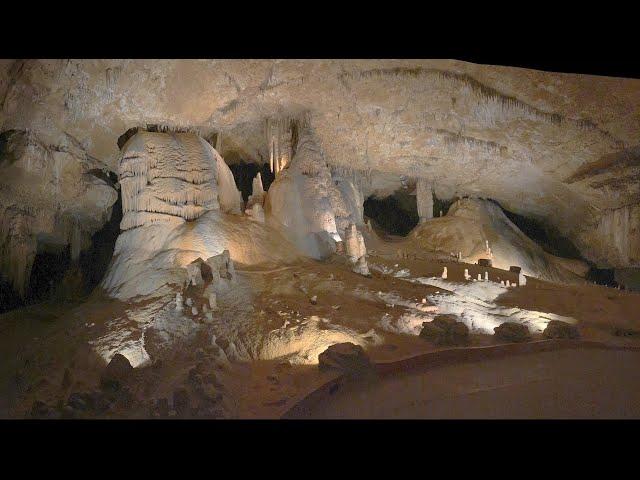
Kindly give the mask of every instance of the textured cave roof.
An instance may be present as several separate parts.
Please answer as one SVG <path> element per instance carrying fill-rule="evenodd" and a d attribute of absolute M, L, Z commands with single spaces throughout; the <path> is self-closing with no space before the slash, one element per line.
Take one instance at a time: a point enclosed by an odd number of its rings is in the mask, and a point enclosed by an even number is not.
<path fill-rule="evenodd" d="M 118 137 L 131 127 L 157 124 L 193 128 L 207 136 L 222 133 L 221 153 L 228 162 L 242 160 L 269 161 L 263 126 L 267 117 L 309 115 L 328 163 L 353 169 L 433 179 L 438 197 L 471 195 L 495 199 L 511 211 L 546 219 L 567 235 L 597 221 L 602 211 L 640 202 L 640 80 L 545 72 L 525 69 L 474 64 L 450 60 L 5 60 L 0 61 L 0 131 L 14 128 L 35 130 L 53 144 L 64 132 L 78 140 L 91 155 L 115 167 Z"/>

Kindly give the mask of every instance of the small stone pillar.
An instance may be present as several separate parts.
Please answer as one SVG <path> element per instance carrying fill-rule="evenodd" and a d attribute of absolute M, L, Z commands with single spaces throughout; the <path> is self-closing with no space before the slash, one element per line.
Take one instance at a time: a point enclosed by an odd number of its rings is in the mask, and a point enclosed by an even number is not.
<path fill-rule="evenodd" d="M 433 216 L 433 199 L 432 186 L 426 179 L 420 178 L 417 180 L 416 191 L 416 197 L 418 214 L 421 224 L 434 217 Z"/>

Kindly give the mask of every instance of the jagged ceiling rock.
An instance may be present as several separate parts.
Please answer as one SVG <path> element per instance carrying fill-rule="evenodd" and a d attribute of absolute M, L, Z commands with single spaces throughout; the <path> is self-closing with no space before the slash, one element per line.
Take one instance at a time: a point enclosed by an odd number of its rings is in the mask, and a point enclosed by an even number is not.
<path fill-rule="evenodd" d="M 269 162 L 269 148 L 265 139 L 265 118 L 308 115 L 329 164 L 389 176 L 425 177 L 433 181 L 435 194 L 443 198 L 468 195 L 495 199 L 511 211 L 549 222 L 574 241 L 587 258 L 603 266 L 637 265 L 640 237 L 638 226 L 640 195 L 640 80 L 551 73 L 523 69 L 470 64 L 452 60 L 86 60 L 13 60 L 0 63 L 0 129 L 30 129 L 52 144 L 66 132 L 77 139 L 90 154 L 115 166 L 118 153 L 117 139 L 130 128 L 150 123 L 195 128 L 204 136 L 221 135 L 220 153 L 228 160 L 240 158 Z"/>

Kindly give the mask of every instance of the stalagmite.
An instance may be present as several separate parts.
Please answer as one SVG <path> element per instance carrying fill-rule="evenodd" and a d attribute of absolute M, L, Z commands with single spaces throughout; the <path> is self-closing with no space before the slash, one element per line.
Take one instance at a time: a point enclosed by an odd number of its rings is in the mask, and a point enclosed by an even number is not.
<path fill-rule="evenodd" d="M 480 273 L 478 273 L 477 280 L 480 281 L 482 280 L 482 277 Z"/>
<path fill-rule="evenodd" d="M 488 273 L 486 270 L 484 273 L 484 279 L 485 281 L 489 281 Z"/>
<path fill-rule="evenodd" d="M 418 213 L 420 223 L 423 223 L 432 218 L 433 218 L 433 196 L 431 184 L 424 178 L 420 178 L 417 180 L 416 191 L 416 197 Z"/>
<path fill-rule="evenodd" d="M 443 279 L 447 279 L 448 272 L 447 271 L 447 267 L 444 267 L 443 271 L 441 275 L 442 280 Z"/>
<path fill-rule="evenodd" d="M 464 272 L 464 276 L 465 280 L 468 280 L 472 277 L 469 274 L 468 269 L 465 268 Z"/>
<path fill-rule="evenodd" d="M 179 312 L 182 312 L 183 310 L 183 298 L 180 292 L 178 292 L 176 293 L 175 304 L 175 310 Z"/>
<path fill-rule="evenodd" d="M 352 268 L 354 272 L 364 275 L 369 275 L 369 272 L 366 260 L 366 247 L 363 236 L 357 229 L 356 224 L 350 224 L 345 231 L 345 238 L 344 242 L 345 248 L 345 252 L 350 262 L 353 266 Z"/>
<path fill-rule="evenodd" d="M 493 256 L 491 248 L 490 249 L 488 240 L 485 240 L 485 253 L 489 258 L 493 258 Z"/>
<path fill-rule="evenodd" d="M 263 223 L 265 222 L 265 216 L 263 208 L 261 204 L 255 202 L 252 207 L 245 210 L 245 214 L 246 214 L 256 221 Z"/>

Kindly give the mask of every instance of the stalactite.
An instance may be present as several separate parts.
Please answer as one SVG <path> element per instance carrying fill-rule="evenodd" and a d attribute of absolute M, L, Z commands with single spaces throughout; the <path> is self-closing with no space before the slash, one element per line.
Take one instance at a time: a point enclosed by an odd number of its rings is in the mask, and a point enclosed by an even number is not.
<path fill-rule="evenodd" d="M 297 126 L 296 121 L 288 117 L 282 118 L 268 118 L 265 123 L 265 132 L 267 145 L 269 146 L 270 166 L 271 171 L 277 175 L 288 166 L 293 156 L 294 144 L 293 146 L 294 131 L 297 136 Z"/>

